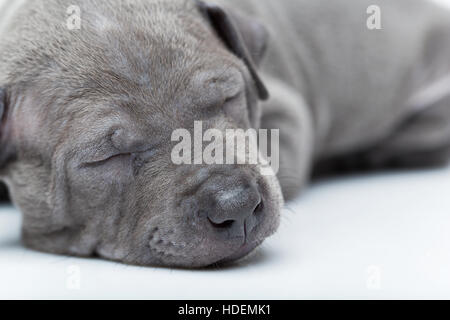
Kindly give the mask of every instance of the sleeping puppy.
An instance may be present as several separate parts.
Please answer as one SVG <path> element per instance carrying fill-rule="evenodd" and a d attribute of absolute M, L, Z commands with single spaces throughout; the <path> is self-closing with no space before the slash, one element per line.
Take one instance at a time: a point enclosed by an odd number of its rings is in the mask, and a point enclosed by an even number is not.
<path fill-rule="evenodd" d="M 0 36 L 0 176 L 8 186 L 13 201 L 23 214 L 23 242 L 29 248 L 59 254 L 100 257 L 132 264 L 177 267 L 200 267 L 243 258 L 277 230 L 283 199 L 291 200 L 305 187 L 314 168 L 341 167 L 427 166 L 447 163 L 449 157 L 450 141 L 450 14 L 425 1 L 415 0 L 277 0 L 235 0 L 208 2 L 192 0 L 25 0 L 5 2 L 1 11 Z M 192 133 L 198 120 L 207 128 L 224 132 L 228 129 L 279 129 L 280 168 L 276 175 L 262 174 L 258 164 L 175 164 L 172 157 L 175 144 L 172 133 L 181 128 Z M 374 7 L 380 21 L 376 29 L 369 26 L 370 12 Z"/>

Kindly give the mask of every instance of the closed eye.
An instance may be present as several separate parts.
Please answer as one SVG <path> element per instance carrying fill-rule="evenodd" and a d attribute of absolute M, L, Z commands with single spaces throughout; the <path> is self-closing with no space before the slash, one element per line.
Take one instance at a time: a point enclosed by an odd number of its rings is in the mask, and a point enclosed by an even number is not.
<path fill-rule="evenodd" d="M 138 152 L 134 153 L 118 153 L 103 159 L 93 161 L 89 162 L 83 164 L 82 167 L 96 167 L 109 164 L 113 162 L 117 162 L 133 164 L 133 163 L 137 166 L 141 166 L 152 157 L 156 154 L 156 149 L 152 148 L 145 151 Z"/>
<path fill-rule="evenodd" d="M 113 161 L 121 161 L 121 162 L 130 160 L 133 156 L 133 154 L 129 153 L 124 153 L 122 154 L 116 154 L 101 160 L 96 160 L 91 162 L 87 162 L 82 164 L 82 167 L 87 167 L 91 168 L 101 166 L 112 162 Z"/>
<path fill-rule="evenodd" d="M 240 99 L 242 97 L 243 91 L 240 91 L 234 95 L 230 96 L 224 100 L 223 105 L 225 105 L 235 102 L 235 101 Z"/>

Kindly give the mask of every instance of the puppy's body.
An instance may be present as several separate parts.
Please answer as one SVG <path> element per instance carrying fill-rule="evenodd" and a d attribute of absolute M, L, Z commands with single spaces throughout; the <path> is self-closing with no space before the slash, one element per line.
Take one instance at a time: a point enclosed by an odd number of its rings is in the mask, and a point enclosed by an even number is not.
<path fill-rule="evenodd" d="M 100 256 L 130 263 L 184 266 L 201 266 L 245 255 L 276 230 L 281 197 L 276 179 L 259 177 L 254 167 L 177 167 L 170 163 L 170 132 L 178 128 L 190 128 L 197 119 L 219 129 L 260 127 L 281 130 L 281 169 L 278 176 L 286 200 L 294 197 L 305 185 L 315 164 L 354 154 L 351 163 L 363 161 L 367 166 L 404 165 L 423 165 L 447 161 L 450 145 L 450 14 L 423 0 L 336 0 L 331 3 L 324 0 L 236 0 L 218 1 L 232 13 L 233 19 L 271 95 L 259 111 L 255 92 L 264 93 L 248 60 L 238 58 L 219 40 L 224 24 L 209 24 L 198 8 L 198 2 L 176 0 L 78 1 L 81 11 L 81 30 L 69 31 L 66 24 L 67 8 L 73 3 L 65 0 L 29 1 L 0 25 L 0 86 L 5 94 L 6 115 L 2 129 L 1 174 L 10 187 L 14 201 L 24 213 L 24 241 L 31 248 L 59 253 Z M 366 8 L 377 4 L 381 10 L 381 30 L 368 30 Z M 120 157 L 106 157 L 112 148 L 105 142 L 99 146 L 100 136 L 108 129 L 115 128 L 109 137 L 122 152 Z M 223 18 L 218 9 L 206 7 L 212 20 Z M 240 221 L 244 203 L 251 203 L 250 216 Z M 223 110 L 210 109 L 217 102 L 217 94 L 222 95 Z M 227 203 L 210 204 L 218 193 Z M 129 171 L 128 154 L 133 155 L 133 170 Z M 257 20 L 268 28 L 267 35 Z"/>

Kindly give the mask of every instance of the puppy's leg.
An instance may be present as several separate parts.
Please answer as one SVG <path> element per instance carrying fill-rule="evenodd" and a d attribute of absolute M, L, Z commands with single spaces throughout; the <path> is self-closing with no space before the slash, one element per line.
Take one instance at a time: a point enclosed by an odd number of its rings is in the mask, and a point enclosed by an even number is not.
<path fill-rule="evenodd" d="M 441 166 L 448 164 L 450 159 L 450 98 L 447 98 L 414 115 L 408 119 L 382 144 L 370 152 L 370 162 L 375 165 L 380 166 L 385 165 L 391 167 L 418 167 Z"/>
<path fill-rule="evenodd" d="M 445 99 L 411 116 L 400 123 L 397 129 L 376 145 L 363 150 L 327 159 L 322 159 L 316 163 L 314 175 L 318 177 L 331 174 L 336 174 L 358 171 L 368 171 L 380 169 L 399 168 L 417 168 L 443 166 L 449 163 L 450 157 L 450 99 Z"/>
<path fill-rule="evenodd" d="M 294 90 L 283 83 L 276 80 L 268 80 L 267 84 L 270 92 L 271 98 L 262 105 L 263 110 L 261 128 L 266 129 L 280 129 L 280 143 L 279 147 L 280 155 L 280 168 L 278 174 L 278 178 L 280 182 L 284 196 L 286 200 L 291 200 L 300 193 L 303 188 L 309 181 L 312 161 L 313 157 L 313 123 L 310 112 L 302 97 Z"/>

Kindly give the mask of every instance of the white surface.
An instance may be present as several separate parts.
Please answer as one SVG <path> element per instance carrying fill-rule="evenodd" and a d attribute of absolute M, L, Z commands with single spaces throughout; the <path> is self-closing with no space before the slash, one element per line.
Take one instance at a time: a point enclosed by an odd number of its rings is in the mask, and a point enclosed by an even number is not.
<path fill-rule="evenodd" d="M 105 261 L 62 257 L 34 252 L 22 248 L 19 242 L 20 219 L 17 212 L 8 208 L 0 210 L 0 298 L 68 298 L 181 299 L 263 299 L 346 298 L 450 298 L 450 169 L 417 172 L 381 174 L 366 176 L 350 177 L 323 182 L 314 186 L 300 199 L 283 213 L 283 224 L 278 234 L 265 243 L 262 249 L 249 261 L 228 269 L 193 271 L 133 267 Z M 80 288 L 76 288 L 76 271 L 79 271 Z"/>
<path fill-rule="evenodd" d="M 222 270 L 190 271 L 132 267 L 105 261 L 62 257 L 34 252 L 24 249 L 19 243 L 20 214 L 7 207 L 0 210 L 0 298 L 32 298 L 83 299 L 88 298 L 163 299 L 244 299 L 385 298 L 450 298 L 450 169 L 424 172 L 397 173 L 352 177 L 324 182 L 313 187 L 300 199 L 284 211 L 282 226 L 278 234 L 268 241 L 254 258 L 233 268 Z"/>

